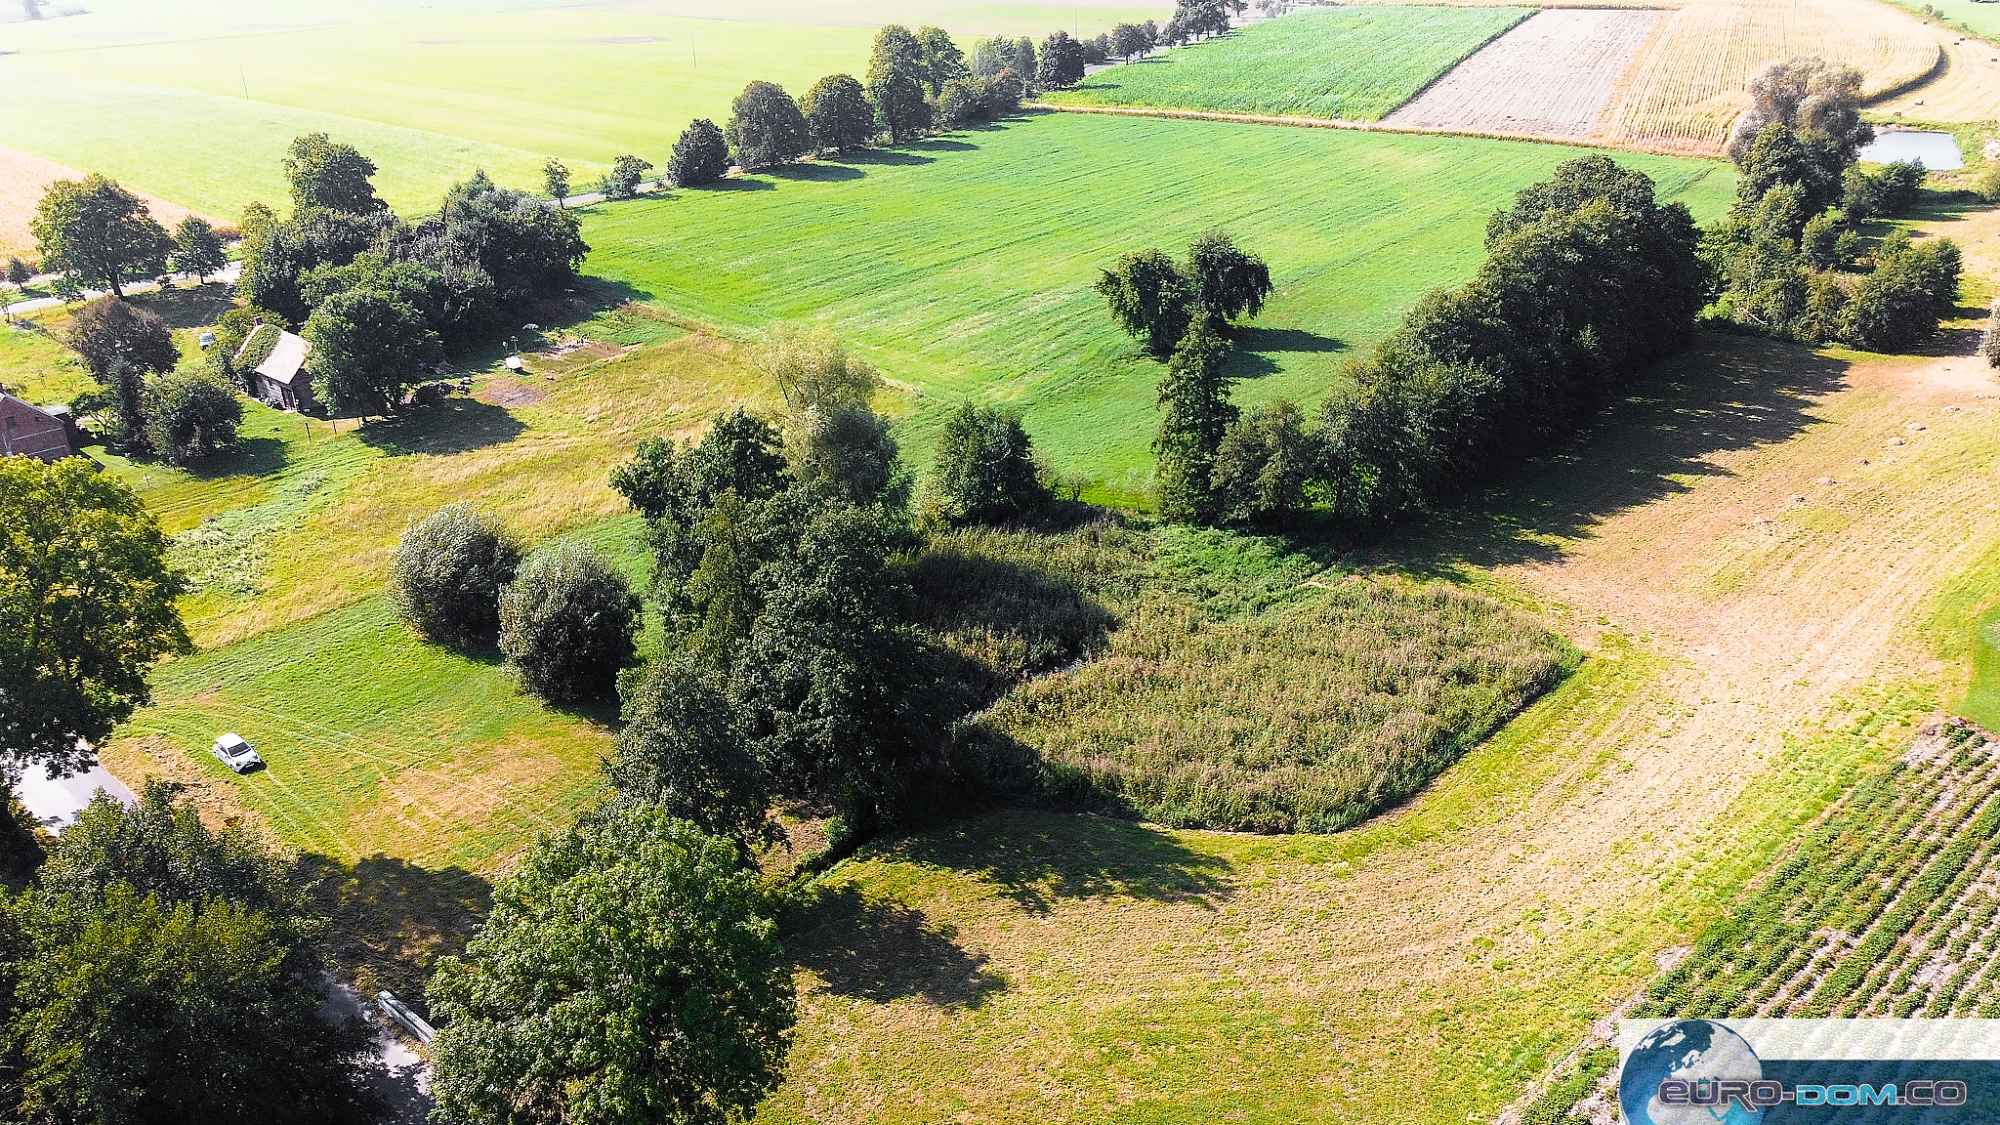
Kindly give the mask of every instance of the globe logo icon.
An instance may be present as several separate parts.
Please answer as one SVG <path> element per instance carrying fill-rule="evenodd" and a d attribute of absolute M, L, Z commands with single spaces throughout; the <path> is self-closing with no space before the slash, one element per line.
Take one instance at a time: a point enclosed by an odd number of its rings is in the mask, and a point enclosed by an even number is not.
<path fill-rule="evenodd" d="M 1725 1105 L 1665 1105 L 1658 1096 L 1661 1082 L 1669 1080 L 1729 1079 L 1752 1083 L 1763 1078 L 1762 1064 L 1747 1042 L 1732 1030 L 1712 1021 L 1684 1020 L 1662 1026 L 1646 1036 L 1631 1052 L 1620 1073 L 1619 1093 L 1621 1110 L 1629 1125 L 1760 1125 L 1765 1111 L 1733 1101 Z"/>

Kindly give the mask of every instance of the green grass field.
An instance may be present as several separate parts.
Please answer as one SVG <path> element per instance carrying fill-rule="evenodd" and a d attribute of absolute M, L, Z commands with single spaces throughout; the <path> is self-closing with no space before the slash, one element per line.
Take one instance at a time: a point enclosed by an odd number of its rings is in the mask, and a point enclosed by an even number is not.
<path fill-rule="evenodd" d="M 252 199 L 283 205 L 282 154 L 291 137 L 318 129 L 355 144 L 382 166 L 377 186 L 392 205 L 408 212 L 433 208 L 447 186 L 482 167 L 504 184 L 539 190 L 541 161 L 553 155 L 568 161 L 580 186 L 625 151 L 662 164 L 676 136 L 697 115 L 724 120 L 732 98 L 752 79 L 775 80 L 799 96 L 823 74 L 862 71 L 876 27 L 895 18 L 953 30 L 966 51 L 979 34 L 1045 35 L 1059 28 L 1094 34 L 1122 20 L 1167 16 L 1170 4 L 1002 4 L 957 0 L 904 0 L 886 5 L 761 0 L 716 18 L 713 8 L 681 0 L 595 5 L 526 0 L 452 0 L 444 5 L 382 0 L 352 9 L 288 0 L 244 14 L 241 5 L 204 0 L 171 8 L 114 0 L 85 16 L 0 27 L 0 74 L 10 107 L 0 122 L 0 145 L 112 176 L 132 187 L 232 221 Z"/>
<path fill-rule="evenodd" d="M 1074 89 L 1052 93 L 1044 99 L 1055 104 L 1185 109 L 1367 121 L 1380 119 L 1457 63 L 1528 16 L 1532 9 L 1501 7 L 1427 7 L 1388 5 L 1306 11 L 1249 26 L 1238 32 L 1096 73 Z"/>
<path fill-rule="evenodd" d="M 1020 407 L 1036 443 L 1063 469 L 1087 474 L 1112 495 L 1133 499 L 1148 491 L 1158 367 L 1112 324 L 1091 284 L 1120 253 L 1153 245 L 1179 255 L 1200 231 L 1220 225 L 1270 261 L 1277 293 L 1243 336 L 1235 364 L 1243 402 L 1289 396 L 1315 403 L 1337 381 L 1342 364 L 1390 331 L 1423 291 L 1464 279 L 1478 265 L 1485 219 L 1517 191 L 1585 150 L 1529 143 L 1048 113 L 904 147 L 732 182 L 724 188 L 598 207 L 585 214 L 584 235 L 594 248 L 585 271 L 628 285 L 645 299 L 735 333 L 781 320 L 823 320 L 920 397 L 904 441 L 920 459 L 942 414 L 966 396 Z M 1719 214 L 1731 197 L 1734 175 L 1719 161 L 1621 155 L 1704 218 Z"/>

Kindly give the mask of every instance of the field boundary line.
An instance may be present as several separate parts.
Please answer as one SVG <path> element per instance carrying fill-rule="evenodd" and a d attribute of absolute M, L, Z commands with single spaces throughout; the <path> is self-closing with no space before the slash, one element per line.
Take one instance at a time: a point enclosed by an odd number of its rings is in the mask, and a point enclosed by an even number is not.
<path fill-rule="evenodd" d="M 1520 17 L 1494 33 L 1461 55 L 1407 96 L 1384 112 L 1379 120 L 1383 121 L 1410 104 L 1471 59 L 1509 34 L 1522 27 L 1545 9 L 1526 7 Z"/>
<path fill-rule="evenodd" d="M 1716 146 L 1689 143 L 1683 146 L 1651 145 L 1597 135 L 1563 138 L 1520 132 L 1470 129 L 1377 121 L 1366 121 L 1147 107 L 1087 106 L 1030 101 L 1024 107 L 1043 111 L 1227 122 L 1231 123 L 1419 135 L 1450 136 L 1535 143 L 1568 148 L 1595 148 L 1683 158 L 1716 158 L 1719 154 Z"/>

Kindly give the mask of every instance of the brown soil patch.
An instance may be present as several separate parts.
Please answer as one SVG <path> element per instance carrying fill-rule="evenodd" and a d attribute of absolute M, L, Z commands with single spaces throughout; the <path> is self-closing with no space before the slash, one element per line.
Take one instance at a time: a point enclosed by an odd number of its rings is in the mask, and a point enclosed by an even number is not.
<path fill-rule="evenodd" d="M 546 390 L 524 381 L 512 378 L 495 378 L 478 388 L 474 395 L 477 400 L 485 404 L 507 407 L 529 406 L 539 402 L 547 397 Z"/>

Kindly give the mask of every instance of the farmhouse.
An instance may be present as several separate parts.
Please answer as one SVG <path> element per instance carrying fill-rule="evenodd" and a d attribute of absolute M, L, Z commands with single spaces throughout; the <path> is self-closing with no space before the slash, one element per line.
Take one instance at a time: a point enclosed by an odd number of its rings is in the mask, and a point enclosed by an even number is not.
<path fill-rule="evenodd" d="M 302 337 L 269 324 L 255 330 L 244 342 L 235 358 L 239 368 L 248 363 L 256 364 L 245 374 L 250 394 L 270 405 L 290 410 L 307 410 L 313 406 L 309 381 L 303 377 L 303 367 L 311 346 Z"/>
<path fill-rule="evenodd" d="M 80 437 L 67 409 L 61 407 L 39 408 L 11 395 L 0 393 L 0 455 L 32 456 L 47 461 L 54 461 L 77 453 L 81 444 Z"/>

